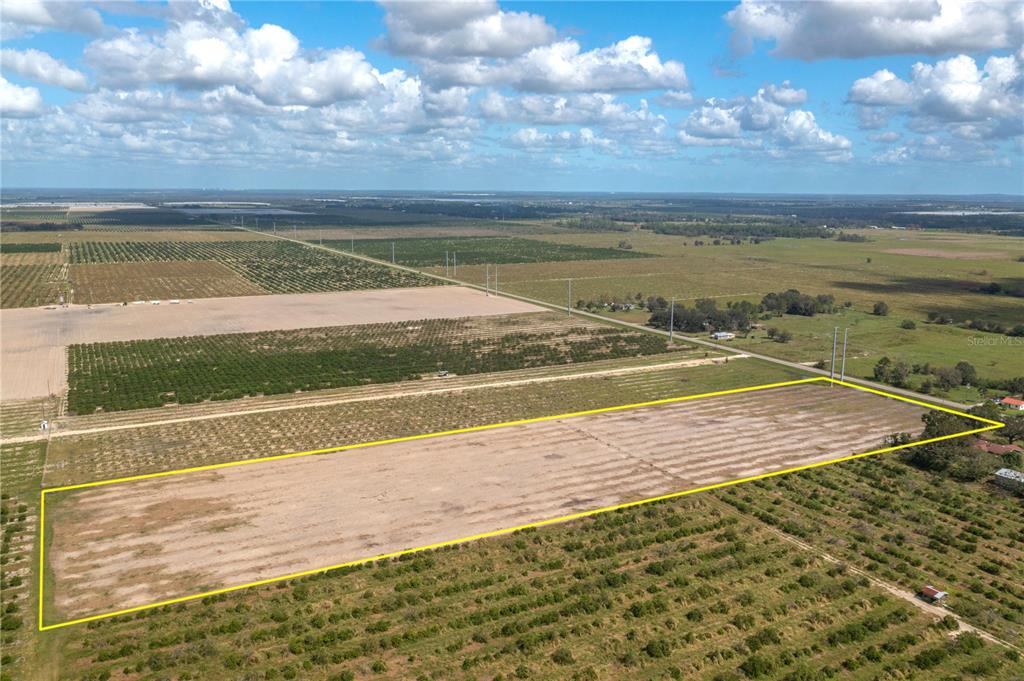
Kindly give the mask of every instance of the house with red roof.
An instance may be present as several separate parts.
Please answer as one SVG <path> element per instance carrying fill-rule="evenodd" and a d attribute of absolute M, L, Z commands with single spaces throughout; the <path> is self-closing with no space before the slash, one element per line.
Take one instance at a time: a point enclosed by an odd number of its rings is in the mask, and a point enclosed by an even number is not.
<path fill-rule="evenodd" d="M 1024 411 L 1024 399 L 1008 396 L 1002 399 L 999 404 L 1004 407 L 1015 410 Z"/>

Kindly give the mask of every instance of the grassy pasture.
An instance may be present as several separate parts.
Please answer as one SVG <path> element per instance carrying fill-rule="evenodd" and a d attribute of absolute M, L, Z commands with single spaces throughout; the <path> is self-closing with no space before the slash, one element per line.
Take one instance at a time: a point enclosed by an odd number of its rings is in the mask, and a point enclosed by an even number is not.
<path fill-rule="evenodd" d="M 866 230 L 867 244 L 818 239 L 775 239 L 756 244 L 694 246 L 692 238 L 636 232 L 546 235 L 538 238 L 554 242 L 592 247 L 614 248 L 621 239 L 631 242 L 634 251 L 654 253 L 664 257 L 648 261 L 543 263 L 511 265 L 501 270 L 507 290 L 556 302 L 565 301 L 567 278 L 573 278 L 574 296 L 595 299 L 602 295 L 622 296 L 640 293 L 690 300 L 703 297 L 757 300 L 767 292 L 795 288 L 808 293 L 833 293 L 839 302 L 850 300 L 860 309 L 869 309 L 877 300 L 885 300 L 895 313 L 923 320 L 929 311 L 949 314 L 958 319 L 982 318 L 1010 322 L 1020 321 L 1020 298 L 982 294 L 974 290 L 983 283 L 996 282 L 1013 287 L 1024 279 L 1024 264 L 1016 260 L 1024 254 L 1024 239 L 992 236 Z M 940 256 L 909 255 L 887 252 L 902 249 L 932 251 Z M 468 267 L 463 276 L 475 281 L 482 279 L 482 273 Z M 964 259 L 964 254 L 982 254 L 978 258 Z"/>
<path fill-rule="evenodd" d="M 164 404 L 230 399 L 259 394 L 274 394 L 417 379 L 443 368 L 456 375 L 489 372 L 667 352 L 667 340 L 651 335 L 567 318 L 554 312 L 496 317 L 467 318 L 181 338 L 74 345 L 69 348 L 69 410 L 79 414 L 160 406 Z"/>
<path fill-rule="evenodd" d="M 455 237 L 449 238 L 366 239 L 354 241 L 355 253 L 383 260 L 391 261 L 393 243 L 395 248 L 395 261 L 400 264 L 418 267 L 430 267 L 444 266 L 446 252 L 454 252 L 459 264 L 471 265 L 612 259 L 645 258 L 651 255 L 624 249 L 574 245 L 515 237 Z M 348 250 L 352 244 L 344 241 L 327 241 L 323 244 L 341 250 Z"/>
<path fill-rule="evenodd" d="M 845 310 L 836 314 L 807 317 L 789 315 L 764 321 L 764 325 L 790 331 L 794 337 L 789 343 L 780 343 L 768 338 L 764 330 L 757 330 L 729 342 L 736 347 L 797 361 L 830 361 L 833 329 L 840 326 L 840 352 L 844 328 L 849 328 L 849 340 L 846 369 L 848 375 L 866 378 L 872 377 L 874 366 L 881 357 L 888 356 L 893 362 L 901 359 L 910 363 L 929 363 L 935 366 L 954 366 L 957 362 L 966 361 L 974 365 L 981 377 L 993 379 L 1024 375 L 1024 340 L 949 326 L 917 321 L 914 329 L 901 329 L 902 317 L 892 315 L 883 317 L 862 312 Z M 918 386 L 927 376 L 912 376 L 912 385 Z M 976 400 L 977 395 L 962 393 L 959 397 Z"/>

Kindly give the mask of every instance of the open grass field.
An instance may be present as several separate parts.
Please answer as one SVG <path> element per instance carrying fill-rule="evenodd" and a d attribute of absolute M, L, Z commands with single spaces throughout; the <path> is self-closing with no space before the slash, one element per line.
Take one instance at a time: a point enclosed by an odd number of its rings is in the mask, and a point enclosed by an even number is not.
<path fill-rule="evenodd" d="M 392 257 L 392 243 L 396 263 L 416 267 L 444 267 L 446 253 L 452 252 L 456 263 L 471 265 L 641 258 L 653 257 L 649 254 L 618 248 L 595 247 L 565 244 L 540 240 L 515 237 L 455 237 L 449 238 L 365 239 L 354 242 L 355 253 L 389 261 Z M 325 241 L 323 245 L 342 250 L 351 249 L 353 242 L 337 241 Z"/>
<path fill-rule="evenodd" d="M 249 296 L 264 293 L 263 289 L 243 277 L 222 263 L 211 260 L 193 261 L 166 261 L 137 263 L 87 264 L 69 266 L 69 279 L 74 292 L 74 301 L 78 304 L 95 304 L 157 299 Z"/>
<path fill-rule="evenodd" d="M 839 313 L 809 317 L 790 315 L 768 320 L 761 323 L 792 332 L 794 339 L 784 344 L 768 338 L 764 330 L 755 330 L 730 342 L 739 349 L 760 352 L 796 361 L 811 362 L 821 360 L 828 364 L 831 358 L 833 328 L 840 327 L 840 344 L 845 327 L 850 329 L 846 370 L 848 375 L 871 379 L 875 364 L 885 355 L 894 361 L 903 360 L 910 364 L 930 363 L 934 366 L 952 367 L 962 360 L 971 363 L 982 378 L 993 379 L 1024 375 L 1024 339 L 1013 338 L 945 325 L 934 324 L 918 321 L 913 329 L 901 328 L 902 317 L 892 315 L 883 317 L 861 312 L 844 310 Z M 970 401 L 979 399 L 978 393 L 960 389 L 953 395 Z M 918 389 L 927 376 L 911 376 L 911 385 Z"/>
<path fill-rule="evenodd" d="M 358 326 L 325 327 L 284 331 L 70 345 L 68 406 L 72 413 L 85 414 L 98 410 L 113 411 L 183 403 L 417 379 L 434 374 L 443 369 L 457 375 L 499 371 L 667 352 L 667 339 L 636 331 L 619 329 L 551 312 L 543 312 L 509 316 L 429 320 Z"/>
<path fill-rule="evenodd" d="M 1024 665 L 999 646 L 982 643 L 970 635 L 957 640 L 936 620 L 845 568 L 785 542 L 765 525 L 706 493 L 365 567 L 344 570 L 47 633 L 62 644 L 47 673 L 56 678 L 323 679 L 334 681 L 369 678 L 452 679 L 691 679 L 797 681 L 828 678 L 868 681 L 883 678 L 1019 679 Z"/>
<path fill-rule="evenodd" d="M 919 431 L 922 408 L 854 390 L 813 384 L 772 389 L 599 414 L 592 414 L 336 453 L 49 494 L 48 501 L 48 561 L 53 570 L 55 608 L 65 619 L 92 615 L 416 547 L 839 457 L 877 447 L 887 433 Z M 756 450 L 744 445 L 757 437 Z"/>
<path fill-rule="evenodd" d="M 870 242 L 858 243 L 818 239 L 774 239 L 757 244 L 717 245 L 693 246 L 694 238 L 638 232 L 542 235 L 530 238 L 579 246 L 615 248 L 620 240 L 629 241 L 634 251 L 659 254 L 658 260 L 606 262 L 569 262 L 508 265 L 502 268 L 502 287 L 513 292 L 561 304 L 566 298 L 566 279 L 573 278 L 574 298 L 597 300 L 600 296 L 659 295 L 688 301 L 703 297 L 758 300 L 767 292 L 795 288 L 810 294 L 832 293 L 839 302 L 852 301 L 858 309 L 869 309 L 878 299 L 888 302 L 894 313 L 922 320 L 932 311 L 963 319 L 982 318 L 1019 323 L 1021 299 L 977 293 L 979 285 L 994 282 L 1019 287 L 1024 265 L 1016 260 L 1024 254 L 1024 238 L 921 232 L 865 230 Z M 887 252 L 904 248 L 933 250 L 944 257 L 910 255 Z M 459 276 L 468 281 L 483 281 L 483 269 L 467 267 Z M 967 260 L 957 256 L 976 250 L 986 257 Z"/>

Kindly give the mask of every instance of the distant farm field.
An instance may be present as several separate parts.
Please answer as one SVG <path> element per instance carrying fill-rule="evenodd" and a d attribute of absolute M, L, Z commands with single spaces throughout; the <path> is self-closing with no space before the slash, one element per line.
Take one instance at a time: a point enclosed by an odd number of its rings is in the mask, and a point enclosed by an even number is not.
<path fill-rule="evenodd" d="M 168 403 L 183 403 L 416 379 L 443 369 L 456 375 L 498 371 L 667 352 L 665 338 L 544 312 L 502 317 L 480 317 L 211 336 L 72 345 L 69 349 L 69 409 L 77 414 L 161 406 Z"/>
<path fill-rule="evenodd" d="M 458 264 L 471 265 L 644 258 L 652 255 L 625 249 L 565 244 L 542 240 L 513 237 L 455 237 L 441 238 L 363 239 L 354 241 L 355 253 L 387 261 L 392 260 L 392 244 L 396 263 L 419 267 L 444 266 L 447 253 Z M 341 250 L 351 250 L 354 242 L 338 241 L 328 241 L 323 244 Z"/>
<path fill-rule="evenodd" d="M 263 289 L 247 280 L 222 263 L 201 260 L 197 261 L 171 261 L 116 263 L 78 264 L 69 266 L 69 279 L 74 292 L 74 301 L 79 304 L 90 304 L 133 301 L 143 299 L 198 298 L 257 295 L 264 293 Z"/>
<path fill-rule="evenodd" d="M 70 262 L 76 264 L 174 261 L 213 261 L 222 263 L 242 277 L 267 292 L 282 293 L 390 288 L 431 285 L 435 282 L 429 278 L 357 259 L 279 240 L 264 241 L 187 242 L 183 241 L 151 242 L 70 242 Z"/>
<path fill-rule="evenodd" d="M 622 240 L 629 241 L 635 251 L 657 253 L 661 258 L 643 261 L 595 262 L 551 262 L 507 265 L 500 271 L 503 289 L 557 303 L 565 301 L 567 280 L 573 279 L 574 297 L 595 300 L 602 296 L 652 295 L 689 301 L 704 297 L 757 300 L 768 292 L 795 288 L 810 294 L 831 293 L 840 302 L 851 301 L 860 309 L 869 309 L 878 300 L 886 301 L 894 313 L 922 319 L 930 312 L 952 315 L 955 319 L 986 319 L 1019 324 L 1022 299 L 1004 295 L 988 295 L 977 290 L 984 284 L 996 282 L 1007 288 L 1024 287 L 1024 265 L 1017 260 L 1024 255 L 1024 238 L 924 232 L 920 233 L 865 230 L 868 243 L 840 242 L 833 239 L 776 239 L 753 243 L 713 245 L 713 239 L 704 238 L 705 245 L 696 247 L 694 238 L 638 232 L 620 233 L 554 234 L 531 238 L 578 246 L 613 248 Z M 483 267 L 460 269 L 460 278 L 475 282 L 484 281 Z M 944 257 L 929 257 L 887 252 L 902 248 L 927 249 Z M 962 259 L 953 256 L 977 251 L 985 257 Z"/>

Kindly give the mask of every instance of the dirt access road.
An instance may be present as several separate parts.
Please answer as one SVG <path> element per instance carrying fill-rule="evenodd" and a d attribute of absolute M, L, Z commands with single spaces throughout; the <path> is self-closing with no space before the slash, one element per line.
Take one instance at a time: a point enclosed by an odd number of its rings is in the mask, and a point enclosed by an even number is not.
<path fill-rule="evenodd" d="M 0 311 L 0 398 L 7 400 L 40 398 L 63 392 L 67 382 L 66 347 L 72 344 L 338 326 L 438 318 L 483 316 L 546 311 L 529 303 L 489 295 L 467 287 L 443 286 L 399 289 L 201 299 L 172 304 L 165 300 L 160 304 L 75 306 L 54 309 L 26 308 Z"/>
<path fill-rule="evenodd" d="M 813 385 L 800 385 L 599 414 L 593 414 L 277 461 L 265 462 L 48 494 L 47 520 L 53 534 L 46 556 L 54 576 L 53 602 L 64 619 L 93 615 L 436 543 L 664 494 L 823 461 L 879 447 L 885 435 L 896 431 L 919 432 L 922 408 L 851 389 Z"/>

